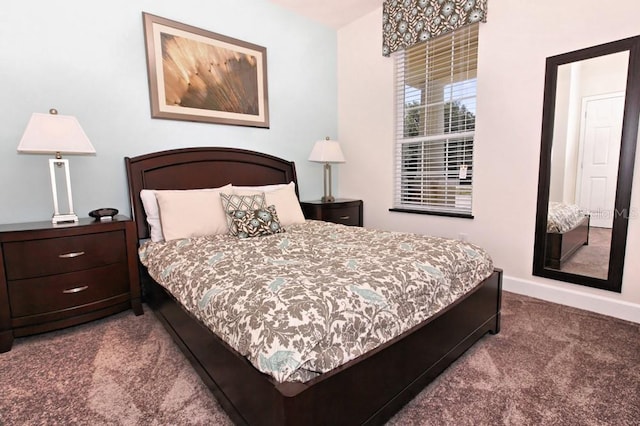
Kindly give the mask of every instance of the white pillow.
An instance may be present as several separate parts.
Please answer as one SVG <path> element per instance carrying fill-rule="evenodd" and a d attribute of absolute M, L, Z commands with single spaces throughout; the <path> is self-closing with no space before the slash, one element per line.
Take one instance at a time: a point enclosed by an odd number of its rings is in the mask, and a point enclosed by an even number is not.
<path fill-rule="evenodd" d="M 281 225 L 285 227 L 292 224 L 303 223 L 306 221 L 298 199 L 295 192 L 295 183 L 291 182 L 279 188 L 263 191 L 250 190 L 240 187 L 233 188 L 235 194 L 240 195 L 253 195 L 264 191 L 265 197 L 266 205 L 274 205 Z"/>
<path fill-rule="evenodd" d="M 163 237 L 159 214 L 159 210 L 154 190 L 143 189 L 140 193 L 141 200 L 145 211 L 147 223 L 150 225 L 150 237 L 153 242 L 158 242 L 163 241 Z"/>
<path fill-rule="evenodd" d="M 221 203 L 220 193 L 228 187 L 215 190 L 156 191 L 156 196 L 160 212 L 160 218 L 163 235 L 166 241 L 177 239 L 220 234 L 225 234 L 228 230 L 226 216 Z"/>
<path fill-rule="evenodd" d="M 153 242 L 160 242 L 165 239 L 160 218 L 160 212 L 157 199 L 157 193 L 172 193 L 176 192 L 180 193 L 189 192 L 197 192 L 216 191 L 227 190 L 231 187 L 231 183 L 221 187 L 215 188 L 210 188 L 191 190 L 159 190 L 145 189 L 141 190 L 140 195 L 145 212 L 147 221 L 150 227 L 150 237 Z"/>
<path fill-rule="evenodd" d="M 287 184 L 277 184 L 257 186 L 237 186 L 233 185 L 232 188 L 239 191 L 253 191 L 251 195 L 255 194 L 256 191 L 261 192 L 270 192 L 275 190 L 284 188 L 291 184 L 295 185 L 294 182 L 291 182 Z M 243 194 L 238 194 L 241 195 Z"/>

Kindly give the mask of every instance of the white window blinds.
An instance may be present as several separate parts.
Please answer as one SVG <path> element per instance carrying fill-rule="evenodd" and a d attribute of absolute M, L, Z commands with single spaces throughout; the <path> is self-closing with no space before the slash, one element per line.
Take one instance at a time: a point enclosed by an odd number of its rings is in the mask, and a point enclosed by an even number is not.
<path fill-rule="evenodd" d="M 473 177 L 473 153 L 476 112 L 476 79 L 478 36 L 478 24 L 472 24 L 398 52 L 394 54 L 396 62 L 397 126 L 395 164 L 396 176 L 394 209 L 471 216 Z"/>

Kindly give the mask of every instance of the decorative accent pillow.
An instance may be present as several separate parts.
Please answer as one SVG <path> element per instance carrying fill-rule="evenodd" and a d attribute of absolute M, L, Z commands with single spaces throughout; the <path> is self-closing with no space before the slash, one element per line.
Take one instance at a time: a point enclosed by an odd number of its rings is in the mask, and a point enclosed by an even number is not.
<path fill-rule="evenodd" d="M 227 220 L 228 230 L 231 235 L 238 235 L 237 230 L 234 225 L 232 218 L 229 212 L 242 211 L 250 211 L 267 208 L 264 193 L 260 193 L 252 195 L 238 195 L 236 194 L 220 193 L 223 209 L 227 213 Z"/>
<path fill-rule="evenodd" d="M 242 239 L 252 237 L 262 236 L 285 232 L 285 229 L 280 224 L 275 206 L 271 205 L 264 209 L 257 209 L 252 211 L 242 210 L 237 210 L 229 211 L 228 214 L 232 219 L 233 227 L 237 232 L 237 236 Z"/>
<path fill-rule="evenodd" d="M 153 242 L 159 242 L 164 241 L 164 239 L 160 217 L 160 212 L 157 200 L 157 193 L 167 193 L 178 192 L 182 193 L 187 192 L 201 192 L 226 190 L 232 187 L 230 183 L 221 187 L 190 190 L 161 190 L 145 189 L 141 190 L 140 195 L 146 217 L 147 222 L 150 228 L 150 237 Z"/>
<path fill-rule="evenodd" d="M 275 205 L 277 211 L 280 219 L 281 224 L 285 227 L 294 224 L 305 222 L 305 218 L 303 213 L 297 196 L 295 192 L 295 183 L 291 182 L 282 186 L 276 185 L 270 186 L 269 191 L 264 193 L 266 205 Z M 245 187 L 233 187 L 234 193 L 238 195 L 245 195 L 256 194 L 257 190 L 252 190 Z"/>
<path fill-rule="evenodd" d="M 221 192 L 228 188 L 220 189 L 194 190 L 156 191 L 156 197 L 159 208 L 163 235 L 165 240 L 169 240 L 220 234 L 225 234 L 228 228 L 225 211 L 223 210 L 220 196 Z"/>

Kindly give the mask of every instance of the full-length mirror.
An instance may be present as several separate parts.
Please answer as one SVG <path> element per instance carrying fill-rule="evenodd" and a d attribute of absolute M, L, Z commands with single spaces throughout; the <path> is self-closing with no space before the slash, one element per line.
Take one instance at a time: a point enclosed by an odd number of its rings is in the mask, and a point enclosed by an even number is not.
<path fill-rule="evenodd" d="M 630 200 L 640 107 L 640 36 L 622 40 L 547 58 L 546 71 L 533 273 L 536 275 L 619 292 L 621 288 Z"/>

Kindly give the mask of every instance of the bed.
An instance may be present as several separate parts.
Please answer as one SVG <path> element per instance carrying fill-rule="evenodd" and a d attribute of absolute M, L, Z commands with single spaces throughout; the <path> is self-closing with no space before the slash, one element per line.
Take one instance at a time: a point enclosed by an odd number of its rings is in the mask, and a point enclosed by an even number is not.
<path fill-rule="evenodd" d="M 450 305 L 396 337 L 337 367 L 304 381 L 279 381 L 259 370 L 246 358 L 210 330 L 194 313 L 189 311 L 171 294 L 149 276 L 145 268 L 141 266 L 145 300 L 185 354 L 206 384 L 235 423 L 242 424 L 298 425 L 317 424 L 380 424 L 389 418 L 486 333 L 499 333 L 502 272 L 497 268 L 484 280 Z M 291 162 L 268 155 L 245 150 L 226 148 L 189 148 L 159 152 L 125 159 L 132 210 L 140 241 L 150 237 L 140 193 L 144 189 L 194 189 L 219 187 L 230 183 L 242 186 L 297 183 L 295 165 Z"/>
<path fill-rule="evenodd" d="M 554 202 L 549 202 L 545 254 L 545 266 L 555 269 L 561 269 L 563 264 L 573 256 L 578 249 L 585 245 L 588 245 L 589 237 L 590 215 L 584 213 L 577 205 Z"/>

